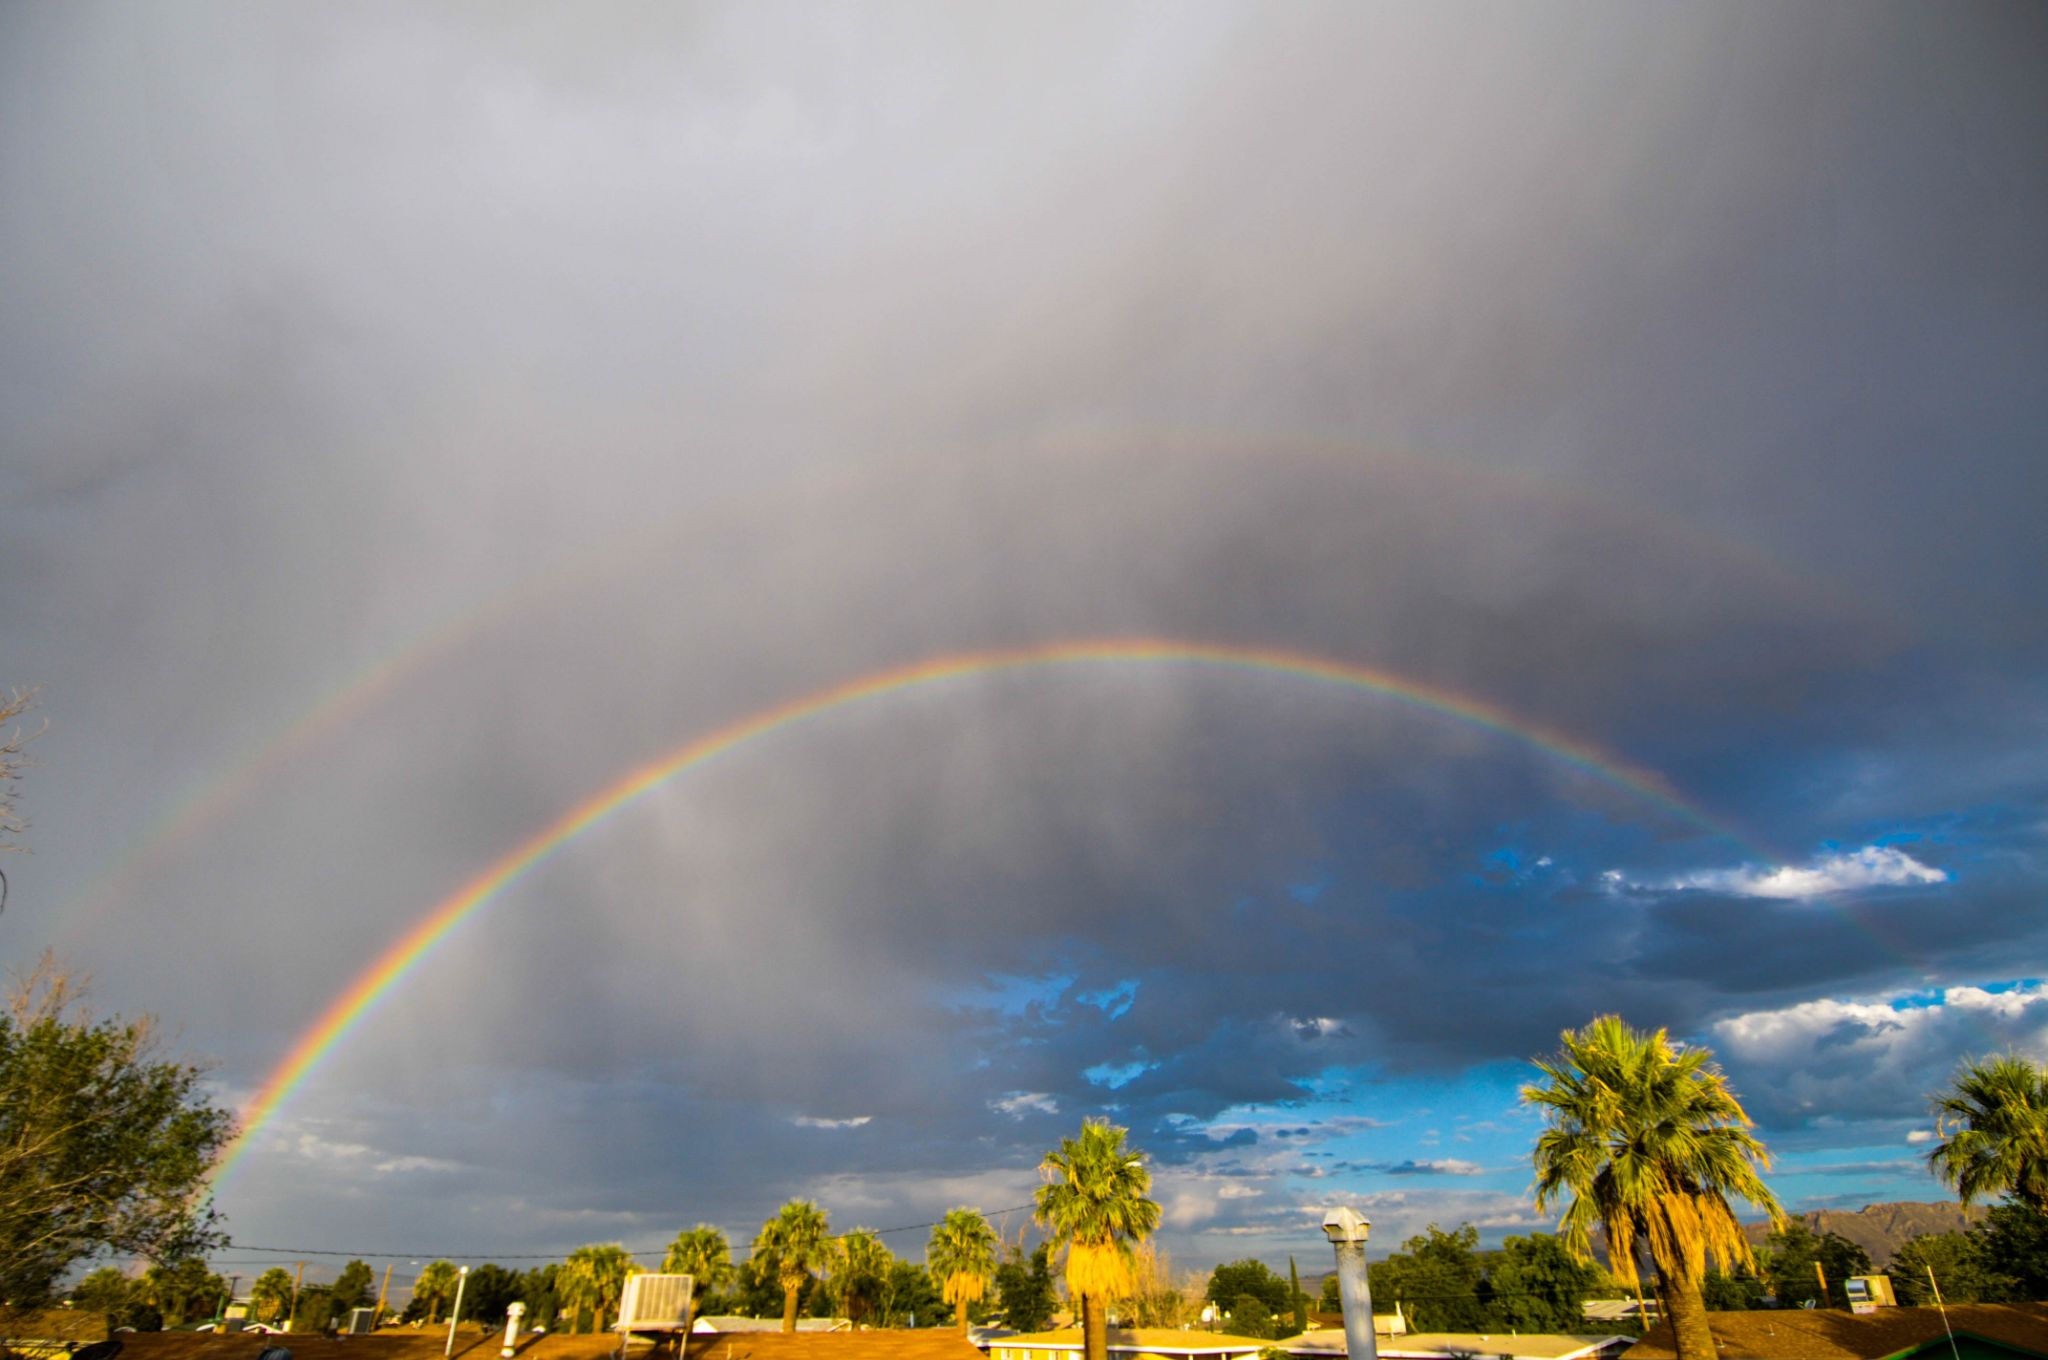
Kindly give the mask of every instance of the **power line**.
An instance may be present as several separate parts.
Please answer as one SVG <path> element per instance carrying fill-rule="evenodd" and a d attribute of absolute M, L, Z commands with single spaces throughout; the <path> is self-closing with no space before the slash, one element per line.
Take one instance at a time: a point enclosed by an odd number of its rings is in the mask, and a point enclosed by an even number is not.
<path fill-rule="evenodd" d="M 357 1251 L 333 1249 L 283 1248 L 231 1243 L 229 1250 L 293 1257 L 344 1257 L 364 1259 L 431 1259 L 496 1261 L 560 1259 L 560 1253 Z M 839 1240 L 859 1231 L 885 1236 L 928 1229 L 938 1226 L 942 1220 L 881 1229 L 854 1229 L 847 1233 L 833 1235 L 826 1240 Z M 667 1246 L 628 1251 L 627 1255 L 635 1258 L 666 1255 Z M 982 1216 L 990 1217 L 1033 1209 L 1035 1205 L 1029 1203 L 985 1212 Z M 262 1264 L 262 1261 L 239 1262 L 224 1257 L 222 1263 Z"/>

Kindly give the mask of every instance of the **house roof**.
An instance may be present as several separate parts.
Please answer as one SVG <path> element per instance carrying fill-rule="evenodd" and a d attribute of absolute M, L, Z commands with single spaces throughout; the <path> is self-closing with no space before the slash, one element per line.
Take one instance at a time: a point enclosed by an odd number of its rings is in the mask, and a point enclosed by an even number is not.
<path fill-rule="evenodd" d="M 2048 1357 L 2048 1304 L 1951 1304 L 1946 1308 L 1946 1325 L 1941 1310 L 1929 1307 L 1887 1307 L 1862 1315 L 1833 1310 L 1782 1309 L 1708 1313 L 1708 1321 L 1723 1360 L 1890 1360 L 1937 1340 L 1946 1341 L 1950 1328 L 1959 1336 L 1967 1333 L 1996 1344 Z M 1669 1322 L 1653 1326 L 1622 1360 L 1677 1360 Z"/>
<path fill-rule="evenodd" d="M 1463 1355 L 1486 1357 L 1513 1356 L 1525 1360 L 1577 1360 L 1594 1355 L 1619 1353 L 1629 1342 L 1627 1337 L 1541 1334 L 1412 1333 L 1398 1338 L 1379 1337 L 1376 1348 L 1381 1360 L 1439 1360 L 1444 1356 Z M 1301 1356 L 1347 1356 L 1346 1334 L 1340 1329 L 1315 1330 L 1273 1344 Z"/>
<path fill-rule="evenodd" d="M 839 1332 L 701 1334 L 691 1337 L 684 1360 L 936 1360 L 984 1360 L 983 1354 L 955 1328 L 940 1327 L 911 1330 L 881 1329 Z"/>
<path fill-rule="evenodd" d="M 683 1360 L 932 1360 L 985 1360 L 981 1353 L 954 1328 L 929 1328 L 912 1331 L 699 1333 L 687 1337 Z M 185 1332 L 120 1334 L 122 1349 L 117 1360 L 253 1360 L 263 1343 L 281 1343 L 293 1352 L 294 1360 L 440 1360 L 448 1336 L 445 1327 L 345 1338 L 296 1333 L 273 1337 Z M 551 1334 L 520 1338 L 517 1360 L 606 1360 L 617 1352 L 618 1337 L 604 1334 Z M 455 1360 L 497 1360 L 502 1330 L 486 1333 L 465 1326 L 456 1333 Z M 628 1354 L 635 1360 L 647 1360 L 651 1348 L 636 1345 Z"/>
<path fill-rule="evenodd" d="M 97 1341 L 106 1335 L 105 1315 L 95 1310 L 78 1308 L 50 1308 L 31 1310 L 0 1308 L 0 1335 L 8 1338 L 62 1341 Z"/>
<path fill-rule="evenodd" d="M 781 1331 L 782 1325 L 780 1317 L 759 1318 L 736 1315 L 700 1315 L 694 1318 L 691 1331 L 719 1333 Z M 801 1317 L 796 1320 L 796 1329 L 801 1332 L 828 1332 L 853 1330 L 850 1320 L 843 1318 L 825 1318 Z"/>
<path fill-rule="evenodd" d="M 1274 1343 L 1261 1339 L 1207 1331 L 1160 1328 L 1108 1328 L 1106 1337 L 1111 1354 L 1219 1357 L 1253 1355 Z M 992 1349 L 1008 1350 L 1017 1349 L 1047 1355 L 1081 1352 L 1083 1345 L 1081 1328 L 1068 1328 L 999 1338 L 991 1343 Z"/>

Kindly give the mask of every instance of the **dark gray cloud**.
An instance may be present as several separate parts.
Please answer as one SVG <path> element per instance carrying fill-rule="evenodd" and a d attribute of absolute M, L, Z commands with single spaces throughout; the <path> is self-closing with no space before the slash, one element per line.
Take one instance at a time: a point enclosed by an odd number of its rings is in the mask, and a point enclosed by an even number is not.
<path fill-rule="evenodd" d="M 1831 1064 L 1886 1048 L 1892 997 L 2040 977 L 2047 704 L 2039 516 L 2048 306 L 2038 15 L 1994 8 L 1686 12 L 1578 5 L 1519 9 L 887 9 L 831 18 L 771 6 L 493 11 L 18 8 L 0 19 L 0 448 L 1 682 L 41 684 L 54 727 L 25 796 L 35 824 L 0 936 L 10 961 L 59 944 L 120 1008 L 162 1011 L 242 1098 L 346 983 L 484 866 L 637 767 L 748 715 L 921 657 L 1069 638 L 1142 635 L 1314 652 L 1478 701 L 1669 780 L 1690 813 L 1529 741 L 1412 704 L 1269 673 L 1130 663 L 986 674 L 848 707 L 744 744 L 588 831 L 449 936 L 334 1051 L 239 1170 L 225 1201 L 238 1232 L 439 1247 L 658 1238 L 701 1217 L 741 1229 L 799 1191 L 877 1225 L 1028 1199 L 1038 1155 L 1088 1112 L 1111 1112 L 1157 1155 L 1178 1241 L 1267 1249 L 1329 1188 L 1409 1219 L 1528 1225 L 1515 1125 L 1465 1085 L 1605 1009 L 1719 1043 L 1771 1129 L 1825 1152 L 1828 1115 L 1886 1135 L 1972 1033 L 1924 1021 L 1884 1082 L 1853 1082 Z M 1745 884 L 1885 846 L 1947 876 L 1772 899 Z"/>

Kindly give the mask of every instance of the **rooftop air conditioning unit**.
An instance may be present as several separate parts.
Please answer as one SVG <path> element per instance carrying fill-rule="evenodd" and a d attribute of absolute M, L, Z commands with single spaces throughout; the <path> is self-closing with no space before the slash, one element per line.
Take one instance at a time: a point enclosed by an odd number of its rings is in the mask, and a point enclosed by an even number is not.
<path fill-rule="evenodd" d="M 691 1275 L 640 1273 L 626 1278 L 617 1328 L 625 1337 L 637 1332 L 686 1332 L 690 1326 L 694 1281 Z"/>

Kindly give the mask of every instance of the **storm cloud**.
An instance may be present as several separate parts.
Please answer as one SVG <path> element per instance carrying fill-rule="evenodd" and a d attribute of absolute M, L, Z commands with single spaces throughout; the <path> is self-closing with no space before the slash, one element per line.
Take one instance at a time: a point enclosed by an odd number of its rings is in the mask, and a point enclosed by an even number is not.
<path fill-rule="evenodd" d="M 745 1236 L 788 1195 L 818 1195 L 842 1227 L 1026 1204 L 1043 1151 L 1099 1113 L 1157 1157 L 1170 1248 L 1189 1261 L 1315 1250 L 1318 1204 L 1349 1199 L 1396 1234 L 1435 1221 L 1527 1230 L 1525 1060 L 1602 1011 L 1717 1047 L 1787 1162 L 1786 1199 L 1839 1194 L 1842 1166 L 1871 1167 L 1869 1199 L 1935 1192 L 1900 1149 L 1933 1084 L 1987 1036 L 2044 1055 L 2036 981 L 2048 968 L 2048 614 L 2048 471 L 2048 160 L 2039 137 L 2048 23 L 2026 7 L 1616 5 L 426 8 L 12 6 L 0 20 L 0 683 L 41 685 L 42 738 L 0 943 L 10 964 L 52 947 L 95 976 L 103 1006 L 163 1014 L 233 1102 L 248 1101 L 335 997 L 431 910 L 578 806 L 729 726 L 928 659 L 1096 640 L 1178 641 L 1184 656 L 985 668 L 836 705 L 752 736 L 598 820 L 477 911 L 381 998 L 251 1142 L 220 1200 L 240 1242 L 513 1254 L 613 1239 L 647 1247 L 702 1219 Z M 1203 664 L 1215 647 L 1287 655 L 1285 665 Z M 1315 678 L 1317 660 L 1381 676 L 1367 687 Z"/>

